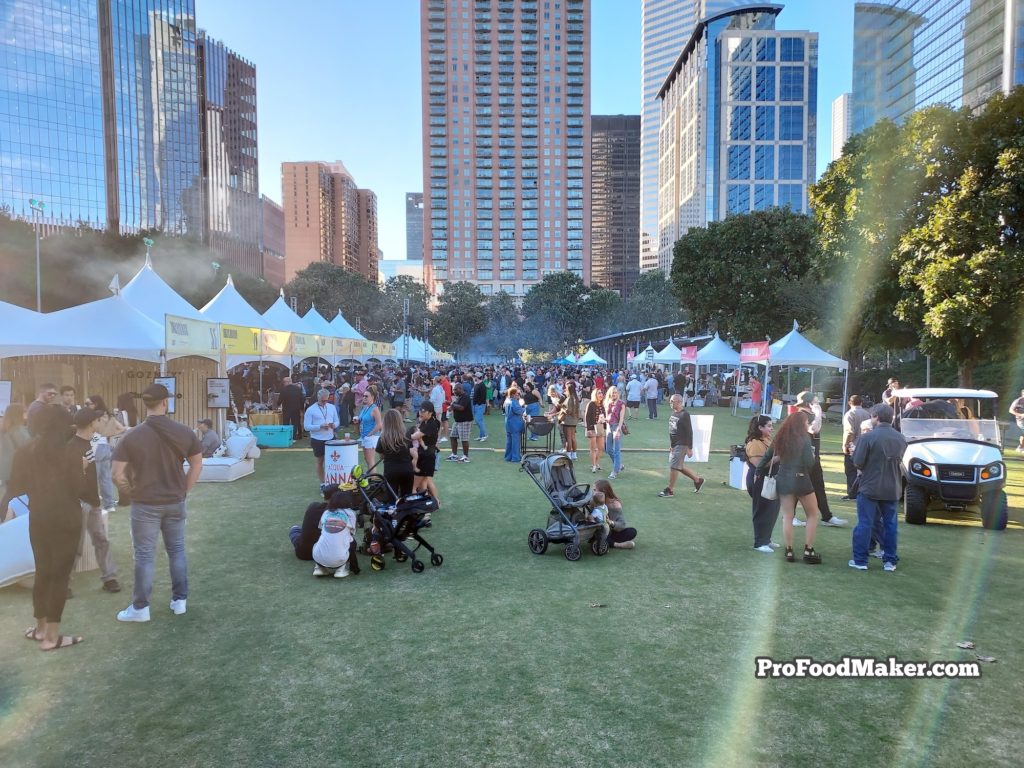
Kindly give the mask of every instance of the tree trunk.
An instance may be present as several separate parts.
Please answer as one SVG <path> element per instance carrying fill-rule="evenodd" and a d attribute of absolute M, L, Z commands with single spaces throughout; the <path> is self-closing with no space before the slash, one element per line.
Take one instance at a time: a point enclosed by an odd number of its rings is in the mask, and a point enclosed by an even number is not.
<path fill-rule="evenodd" d="M 957 368 L 958 374 L 959 386 L 965 388 L 973 388 L 973 372 L 976 362 L 972 359 L 962 359 L 958 364 Z"/>

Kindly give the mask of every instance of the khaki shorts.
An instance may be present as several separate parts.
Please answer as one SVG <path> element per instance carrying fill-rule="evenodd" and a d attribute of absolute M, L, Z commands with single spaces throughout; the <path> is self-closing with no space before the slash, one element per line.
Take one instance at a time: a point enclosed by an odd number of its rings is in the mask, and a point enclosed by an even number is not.
<path fill-rule="evenodd" d="M 675 446 L 671 448 L 670 467 L 675 470 L 683 470 L 685 465 L 684 462 L 689 448 L 685 446 Z"/>

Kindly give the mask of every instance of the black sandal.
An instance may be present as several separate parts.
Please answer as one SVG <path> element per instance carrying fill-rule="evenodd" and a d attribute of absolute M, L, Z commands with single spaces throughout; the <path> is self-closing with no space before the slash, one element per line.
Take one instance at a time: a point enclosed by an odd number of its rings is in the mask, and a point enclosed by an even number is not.
<path fill-rule="evenodd" d="M 803 556 L 803 562 L 810 564 L 819 564 L 822 562 L 821 557 L 813 548 L 807 548 L 805 545 Z"/>
<path fill-rule="evenodd" d="M 795 558 L 794 553 L 792 547 L 785 547 L 785 558 L 787 562 L 795 562 Z"/>

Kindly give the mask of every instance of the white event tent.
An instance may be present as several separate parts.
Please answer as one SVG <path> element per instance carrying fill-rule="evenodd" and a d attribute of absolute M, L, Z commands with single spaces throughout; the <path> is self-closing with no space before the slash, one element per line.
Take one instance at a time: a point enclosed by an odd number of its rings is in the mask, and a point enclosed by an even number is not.
<path fill-rule="evenodd" d="M 163 328 L 165 323 L 165 315 L 169 314 L 192 319 L 204 319 L 202 313 L 178 294 L 156 273 L 148 256 L 145 263 L 127 285 L 120 289 L 120 295 L 131 306 L 157 323 Z"/>
<path fill-rule="evenodd" d="M 680 357 L 682 351 L 678 348 L 670 338 L 669 344 L 660 351 L 655 354 L 653 362 L 660 364 L 679 364 L 681 361 Z"/>
<path fill-rule="evenodd" d="M 354 339 L 366 342 L 366 338 L 348 323 L 339 309 L 336 315 L 329 324 L 333 330 L 333 335 L 342 338 Z"/>
<path fill-rule="evenodd" d="M 576 365 L 607 365 L 607 361 L 600 357 L 592 347 L 586 351 L 586 353 L 577 360 Z"/>
<path fill-rule="evenodd" d="M 264 329 L 269 327 L 264 319 L 241 295 L 235 287 L 230 274 L 224 286 L 200 311 L 201 315 L 207 321 Z"/>
<path fill-rule="evenodd" d="M 409 347 L 408 352 L 408 359 L 415 362 L 425 362 L 427 358 L 426 353 L 426 346 L 423 341 L 415 337 L 403 335 L 395 339 L 393 343 L 396 357 L 401 360 L 405 360 L 405 343 L 407 338 Z"/>
<path fill-rule="evenodd" d="M 843 403 L 846 404 L 847 396 L 849 370 L 848 361 L 843 360 L 819 348 L 798 332 L 798 325 L 795 320 L 790 333 L 770 345 L 768 364 L 772 366 L 791 366 L 811 368 L 811 385 L 813 389 L 813 368 L 834 368 L 844 371 L 844 380 Z"/>
<path fill-rule="evenodd" d="M 717 331 L 713 338 L 697 352 L 697 366 L 727 365 L 740 366 L 740 353 L 734 349 L 727 343 L 721 339 Z"/>

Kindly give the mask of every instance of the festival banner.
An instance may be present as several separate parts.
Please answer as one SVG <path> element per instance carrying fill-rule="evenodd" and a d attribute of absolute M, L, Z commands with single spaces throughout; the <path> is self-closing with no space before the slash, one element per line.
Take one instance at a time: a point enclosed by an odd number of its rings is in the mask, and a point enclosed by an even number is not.
<path fill-rule="evenodd" d="M 316 336 L 312 334 L 294 333 L 292 336 L 292 352 L 295 357 L 300 358 L 315 357 L 319 354 L 319 350 Z"/>
<path fill-rule="evenodd" d="M 198 356 L 218 360 L 220 356 L 220 330 L 218 324 L 205 321 L 165 314 L 165 353 L 167 360 L 187 356 Z"/>
<path fill-rule="evenodd" d="M 292 334 L 288 332 L 268 330 L 261 330 L 262 355 L 292 355 Z"/>
<path fill-rule="evenodd" d="M 221 324 L 221 331 L 222 344 L 228 355 L 258 355 L 260 351 L 260 329 L 256 328 L 226 324 Z"/>
<path fill-rule="evenodd" d="M 685 346 L 680 348 L 680 363 L 696 363 L 698 348 L 695 344 L 690 346 Z"/>
<path fill-rule="evenodd" d="M 760 341 L 758 342 L 747 342 L 741 343 L 740 357 L 741 363 L 762 363 L 767 362 L 769 355 L 769 341 Z"/>
<path fill-rule="evenodd" d="M 349 341 L 350 357 L 357 357 L 369 354 L 370 342 L 367 341 L 351 339 Z"/>
<path fill-rule="evenodd" d="M 631 366 L 633 362 L 635 355 L 635 353 L 632 349 L 627 352 L 627 366 Z"/>
<path fill-rule="evenodd" d="M 370 349 L 368 354 L 374 357 L 382 359 L 390 357 L 394 357 L 394 345 L 386 342 L 370 342 Z"/>

